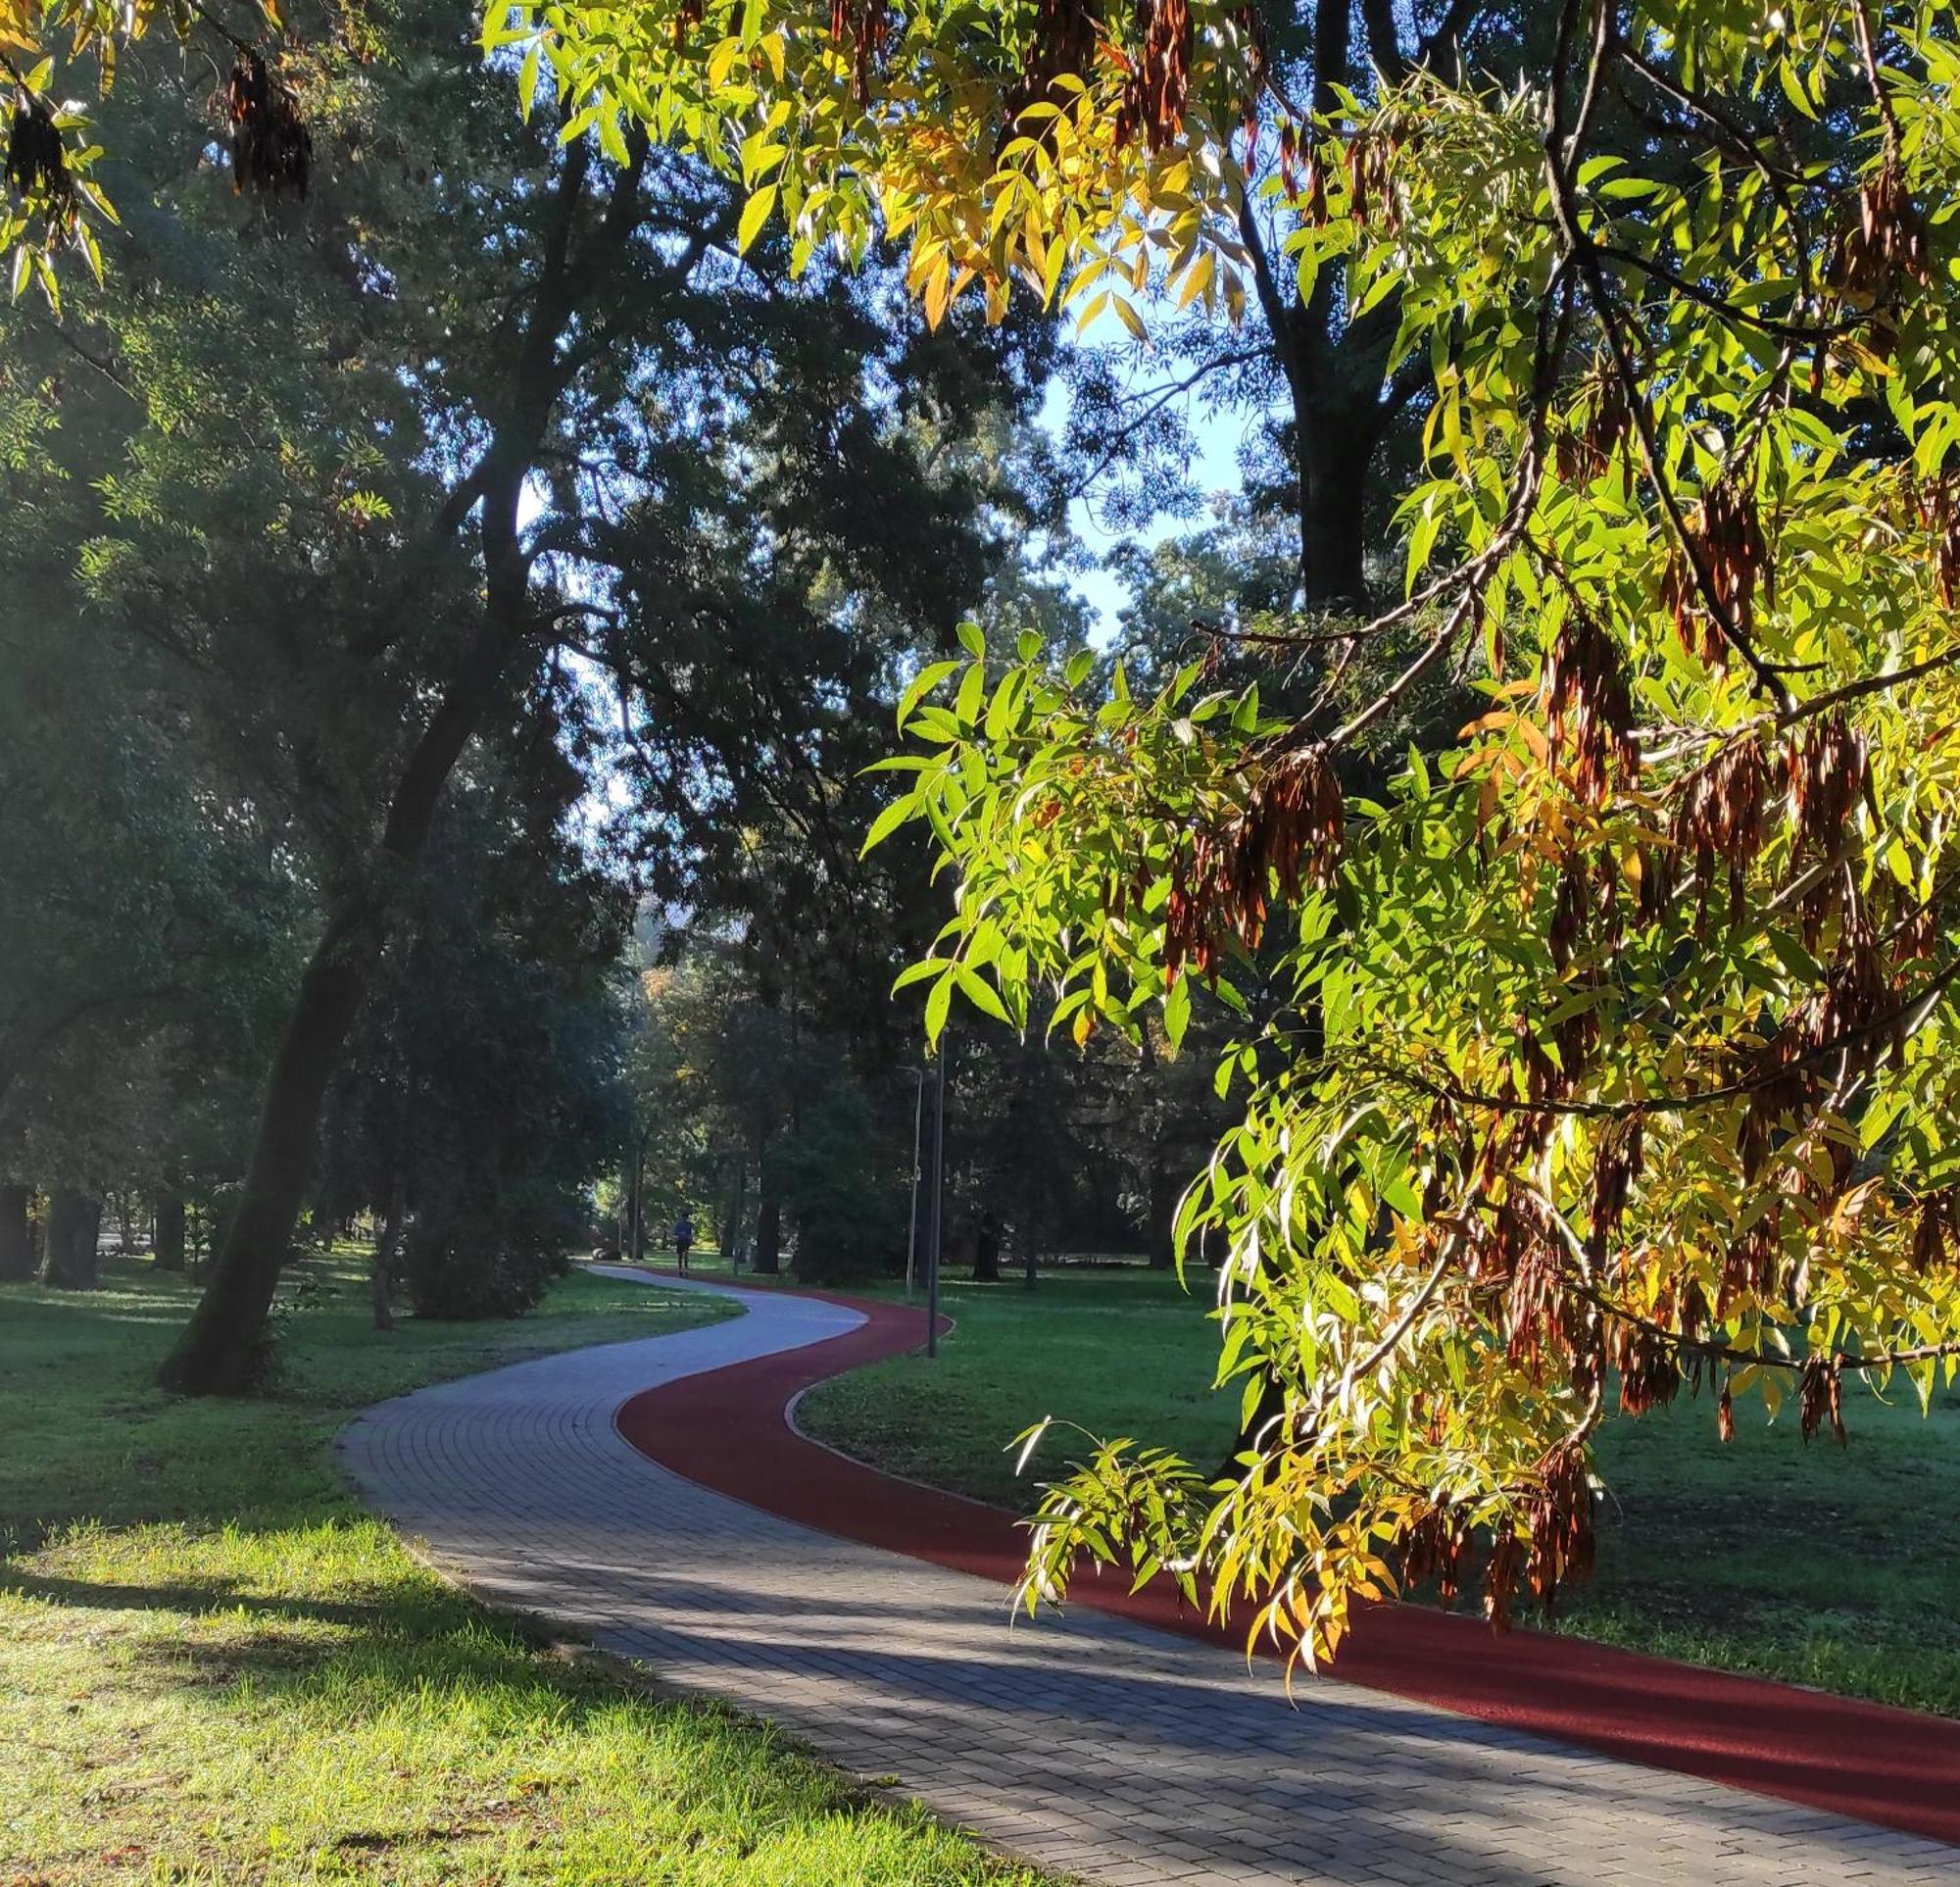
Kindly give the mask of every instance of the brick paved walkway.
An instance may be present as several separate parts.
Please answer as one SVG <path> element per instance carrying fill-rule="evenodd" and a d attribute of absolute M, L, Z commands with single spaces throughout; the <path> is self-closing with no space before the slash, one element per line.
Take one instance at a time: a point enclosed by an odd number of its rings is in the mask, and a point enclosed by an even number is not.
<path fill-rule="evenodd" d="M 697 1486 L 642 1458 L 613 1429 L 613 1410 L 648 1386 L 836 1335 L 859 1320 L 849 1309 L 803 1298 L 740 1291 L 747 1316 L 697 1330 L 548 1358 L 420 1392 L 367 1413 L 341 1438 L 344 1463 L 368 1497 L 486 1598 L 565 1619 L 677 1686 L 720 1696 L 782 1724 L 851 1772 L 887 1779 L 1004 1849 L 1115 1887 L 1160 1882 L 1459 1883 L 1814 1883 L 1960 1881 L 1960 1850 L 1588 1753 L 1343 1684 L 1300 1681 L 1290 1708 L 1276 1674 L 1218 1649 L 1085 1611 L 1009 1629 L 999 1586 L 797 1526 Z"/>

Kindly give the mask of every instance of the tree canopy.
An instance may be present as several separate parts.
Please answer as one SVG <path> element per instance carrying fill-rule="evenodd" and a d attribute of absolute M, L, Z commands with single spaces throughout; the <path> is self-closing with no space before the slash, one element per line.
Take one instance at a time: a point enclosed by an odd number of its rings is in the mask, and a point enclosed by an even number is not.
<path fill-rule="evenodd" d="M 1318 1656 L 1339 1643 L 1350 1600 L 1407 1583 L 1481 1584 L 1494 1617 L 1528 1585 L 1547 1605 L 1592 1551 L 1588 1443 L 1612 1397 L 1632 1413 L 1697 1386 L 1725 1433 L 1747 1399 L 1841 1434 L 1847 1380 L 1903 1378 L 1923 1401 L 1960 1361 L 1953 1068 L 1956 505 L 1954 9 L 1566 1 L 1542 64 L 1509 86 L 1433 60 L 1311 101 L 1276 94 L 1254 10 L 1057 8 L 494 10 L 490 39 L 536 49 L 594 125 L 618 112 L 715 155 L 752 188 L 747 228 L 780 208 L 802 253 L 867 243 L 876 216 L 911 242 L 909 283 L 935 317 L 970 282 L 1000 311 L 1016 276 L 1093 305 L 1153 282 L 1229 320 L 1242 298 L 1240 141 L 1290 144 L 1285 251 L 1303 282 L 1338 265 L 1349 320 L 1394 296 L 1396 359 L 1429 363 L 1423 472 L 1401 507 L 1406 597 L 1371 621 L 1273 618 L 1253 637 L 1328 677 L 1304 709 L 1273 713 L 1257 684 L 1211 688 L 1201 660 L 1149 698 L 1034 648 L 925 670 L 906 707 L 908 797 L 958 872 L 958 909 L 921 979 L 934 1031 L 959 995 L 993 1016 L 1132 1029 L 1151 1008 L 1180 1036 L 1198 982 L 1230 999 L 1235 964 L 1265 952 L 1294 992 L 1220 1067 L 1245 1106 L 1183 1215 L 1231 1238 L 1222 1308 L 1226 1373 L 1281 1398 L 1222 1483 L 1166 1458 L 1104 1451 L 1045 1507 L 1028 1591 L 1055 1590 L 1082 1550 L 1254 1600 L 1255 1619 Z M 1457 743 L 1350 800 L 1340 763 L 1430 677 L 1452 672 L 1486 697 Z"/>

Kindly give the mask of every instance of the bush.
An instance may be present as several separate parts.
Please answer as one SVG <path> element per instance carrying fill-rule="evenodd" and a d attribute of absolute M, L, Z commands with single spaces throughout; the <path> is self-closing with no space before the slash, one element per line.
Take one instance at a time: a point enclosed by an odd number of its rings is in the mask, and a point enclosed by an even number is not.
<path fill-rule="evenodd" d="M 519 1190 L 482 1192 L 466 1200 L 440 1199 L 418 1214 L 403 1241 L 402 1277 L 415 1316 L 442 1319 L 516 1317 L 539 1303 L 551 1280 L 567 1270 L 566 1253 L 583 1228 L 576 1201 L 529 1196 Z"/>

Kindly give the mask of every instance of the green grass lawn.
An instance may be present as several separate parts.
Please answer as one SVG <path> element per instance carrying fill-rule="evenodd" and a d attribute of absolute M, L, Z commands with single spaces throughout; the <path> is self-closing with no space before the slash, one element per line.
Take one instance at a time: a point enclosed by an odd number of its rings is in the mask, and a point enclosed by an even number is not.
<path fill-rule="evenodd" d="M 0 1292 L 0 1881 L 11 1887 L 269 1887 L 340 1881 L 620 1887 L 625 1883 L 1035 1884 L 1038 1878 L 810 1761 L 764 1727 L 711 1708 L 658 1699 L 538 1642 L 443 1584 L 354 1505 L 328 1465 L 326 1440 L 351 1410 L 415 1385 L 575 1345 L 670 1331 L 724 1315 L 718 1305 L 580 1274 L 564 1281 L 535 1315 L 512 1324 L 405 1324 L 388 1337 L 368 1332 L 360 1266 L 350 1256 L 308 1266 L 318 1301 L 286 1312 L 286 1366 L 277 1394 L 261 1403 L 172 1402 L 150 1387 L 151 1370 L 191 1303 L 187 1289 L 137 1265 L 108 1266 L 106 1289 L 80 1298 L 20 1286 Z"/>
<path fill-rule="evenodd" d="M 1610 1493 L 1602 1509 L 1599 1570 L 1560 1619 L 1560 1628 L 1633 1647 L 1960 1716 L 1960 1395 L 1947 1395 L 1925 1420 L 1909 1395 L 1889 1407 L 1847 1389 L 1848 1447 L 1799 1441 L 1792 1418 L 1769 1428 L 1743 1420 L 1732 1445 L 1718 1443 L 1711 1406 L 1687 1401 L 1638 1422 L 1615 1418 L 1603 1430 L 1597 1454 Z M 1045 1273 L 1037 1291 L 949 1281 L 944 1302 L 959 1322 L 937 1364 L 906 1356 L 817 1387 L 799 1407 L 808 1432 L 893 1471 L 1000 1503 L 1026 1508 L 1036 1497 L 1042 1463 L 1065 1457 L 1068 1437 L 1053 1437 L 1027 1476 L 1016 1479 L 1007 1443 L 1026 1424 L 1050 1413 L 1104 1436 L 1120 1434 L 1174 1446 L 1207 1466 L 1226 1457 L 1236 1426 L 1236 1399 L 1208 1392 L 1216 1350 L 1205 1278 L 1193 1276 L 1198 1297 L 1183 1295 L 1173 1277 L 1137 1270 Z"/>

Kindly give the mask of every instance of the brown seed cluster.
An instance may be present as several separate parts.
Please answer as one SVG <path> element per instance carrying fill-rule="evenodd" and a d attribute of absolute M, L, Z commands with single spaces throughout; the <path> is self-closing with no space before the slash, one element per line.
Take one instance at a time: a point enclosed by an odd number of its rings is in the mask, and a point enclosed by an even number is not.
<path fill-rule="evenodd" d="M 1468 1527 L 1455 1506 L 1446 1500 L 1435 1505 L 1409 1528 L 1401 1543 L 1400 1582 L 1405 1590 L 1413 1590 L 1433 1581 L 1440 1604 L 1447 1610 L 1461 1593 L 1462 1564 L 1468 1542 Z"/>
<path fill-rule="evenodd" d="M 230 74 L 227 93 L 233 135 L 233 186 L 241 192 L 248 186 L 277 195 L 290 188 L 302 201 L 307 193 L 313 155 L 312 138 L 291 93 L 273 77 L 257 52 L 242 52 Z"/>
<path fill-rule="evenodd" d="M 37 100 L 17 106 L 13 116 L 7 149 L 5 169 L 8 183 L 24 195 L 43 197 L 66 217 L 72 217 L 74 194 L 63 140 L 44 102 Z"/>
<path fill-rule="evenodd" d="M 1843 831 L 1865 789 L 1867 759 L 1864 741 L 1839 715 L 1831 715 L 1811 720 L 1788 751 L 1788 769 L 1796 827 L 1796 850 L 1799 855 L 1807 848 L 1823 859 L 1836 857 L 1842 840 Z"/>
<path fill-rule="evenodd" d="M 1685 521 L 1686 534 L 1694 551 L 1721 618 L 1718 622 L 1688 557 L 1676 550 L 1663 576 L 1662 602 L 1672 615 L 1684 649 L 1718 667 L 1727 659 L 1724 624 L 1752 635 L 1759 583 L 1767 598 L 1773 571 L 1753 495 L 1732 480 L 1724 480 L 1712 486 Z"/>
<path fill-rule="evenodd" d="M 1019 115 L 1034 104 L 1048 101 L 1055 79 L 1064 76 L 1086 77 L 1103 39 L 1100 0 L 1038 0 L 1033 33 L 1018 80 L 1008 93 L 1002 144 L 1014 135 Z M 1053 136 L 1046 125 L 1037 136 Z"/>
<path fill-rule="evenodd" d="M 1718 866 L 1726 867 L 1730 912 L 1740 910 L 1746 872 L 1762 847 L 1771 787 L 1770 765 L 1758 741 L 1750 740 L 1726 748 L 1686 779 L 1677 797 L 1670 838 L 1678 851 L 1692 858 L 1697 903 L 1697 924 L 1705 922 Z M 1662 874 L 1652 874 L 1657 885 Z"/>
<path fill-rule="evenodd" d="M 1890 157 L 1859 191 L 1855 214 L 1839 228 L 1827 255 L 1823 275 L 1826 289 L 1839 306 L 1855 309 L 1889 309 L 1901 299 L 1909 284 L 1925 287 L 1934 279 L 1927 224 L 1913 202 L 1899 162 Z"/>
<path fill-rule="evenodd" d="M 1188 103 L 1190 67 L 1194 46 L 1194 25 L 1187 0 L 1136 0 L 1136 26 L 1142 49 L 1140 57 L 1131 64 L 1113 127 L 1118 144 L 1126 144 L 1141 131 L 1148 149 L 1155 154 L 1171 141 L 1182 127 Z"/>
<path fill-rule="evenodd" d="M 1814 1356 L 1806 1360 L 1799 1374 L 1799 1427 L 1802 1440 L 1810 1441 L 1827 1420 L 1839 1446 L 1845 1445 L 1846 1435 L 1841 1407 L 1841 1369 L 1837 1357 Z"/>
<path fill-rule="evenodd" d="M 1950 1187 L 1942 1191 L 1926 1195 L 1920 1201 L 1912 1252 L 1913 1268 L 1921 1275 L 1947 1267 L 1960 1248 L 1960 1187 Z"/>
<path fill-rule="evenodd" d="M 1560 1587 L 1590 1574 L 1594 1563 L 1594 1499 L 1587 1469 L 1584 1446 L 1576 1441 L 1567 1441 L 1550 1450 L 1537 1467 L 1537 1487 L 1529 1506 L 1530 1549 L 1529 1575 L 1533 1592 L 1548 1614 L 1553 1610 Z"/>
<path fill-rule="evenodd" d="M 1551 748 L 1570 770 L 1576 792 L 1583 802 L 1596 806 L 1605 798 L 1614 770 L 1631 777 L 1639 772 L 1639 753 L 1632 735 L 1633 708 L 1630 688 L 1614 637 L 1589 615 L 1576 610 L 1566 618 L 1545 658 L 1541 683 Z"/>
<path fill-rule="evenodd" d="M 1960 472 L 1947 472 L 1928 480 L 1915 480 L 1909 472 L 1905 474 L 1908 498 L 1918 525 L 1933 538 L 1936 588 L 1942 606 L 1951 610 L 1960 598 Z"/>
<path fill-rule="evenodd" d="M 1590 375 L 1591 385 L 1582 401 L 1584 422 L 1561 430 L 1554 447 L 1555 461 L 1561 479 L 1568 484 L 1589 484 L 1603 474 L 1619 454 L 1632 432 L 1632 412 L 1621 377 L 1611 363 L 1601 362 Z"/>
<path fill-rule="evenodd" d="M 1243 808 L 1213 827 L 1198 832 L 1179 852 L 1173 864 L 1165 932 L 1166 968 L 1173 977 L 1189 963 L 1202 974 L 1214 974 L 1230 942 L 1254 950 L 1263 934 L 1271 882 L 1276 878 L 1285 897 L 1297 898 L 1305 884 L 1328 889 L 1335 881 L 1344 837 L 1345 802 L 1339 780 L 1324 751 L 1316 745 L 1285 754 L 1269 766 L 1249 794 Z"/>
<path fill-rule="evenodd" d="M 832 0 L 830 30 L 833 43 L 850 48 L 852 60 L 852 87 L 855 100 L 861 107 L 870 101 L 872 79 L 883 58 L 890 34 L 890 14 L 883 0 Z"/>

